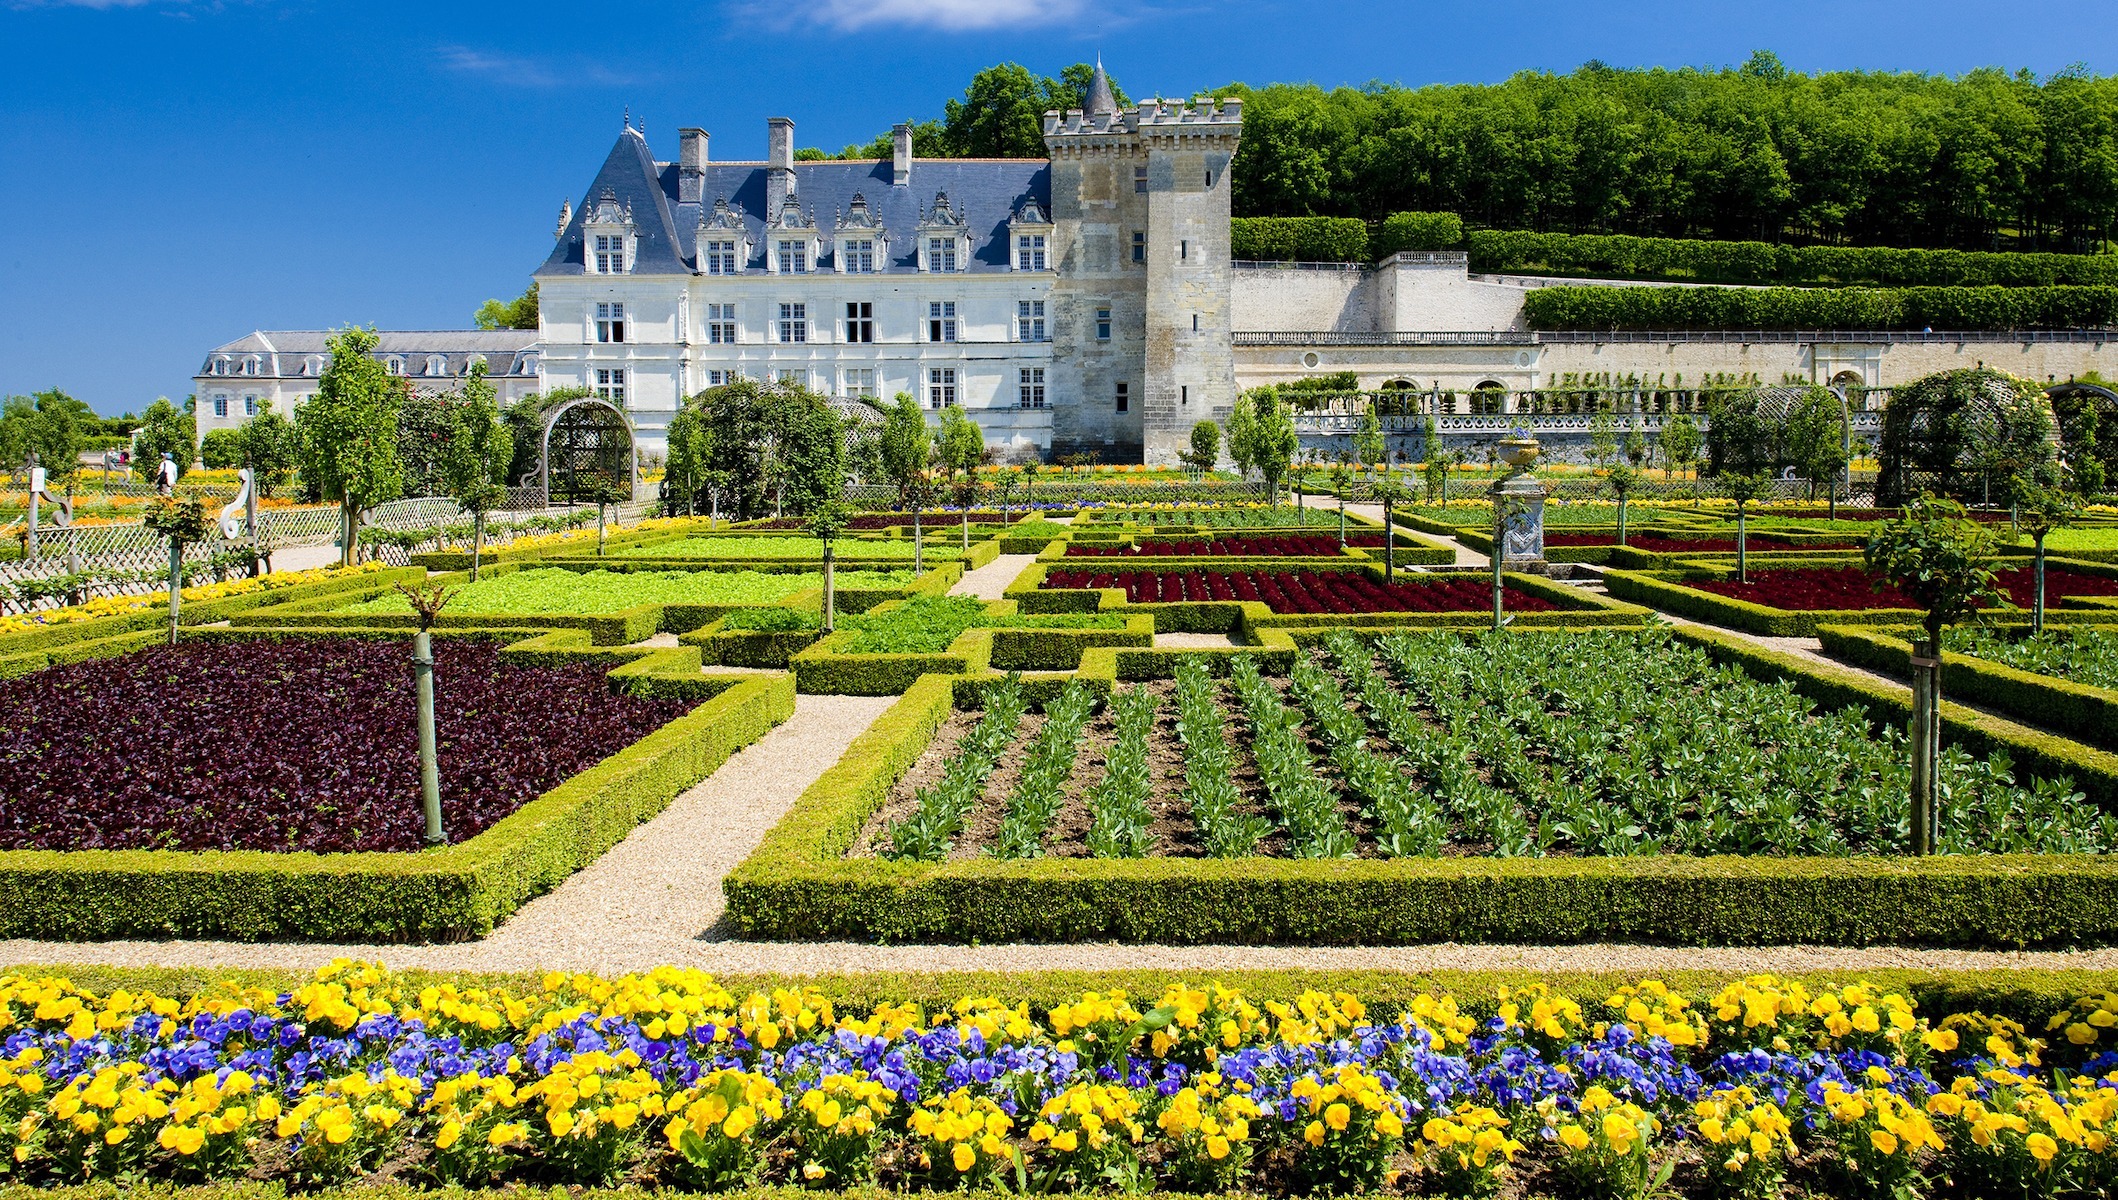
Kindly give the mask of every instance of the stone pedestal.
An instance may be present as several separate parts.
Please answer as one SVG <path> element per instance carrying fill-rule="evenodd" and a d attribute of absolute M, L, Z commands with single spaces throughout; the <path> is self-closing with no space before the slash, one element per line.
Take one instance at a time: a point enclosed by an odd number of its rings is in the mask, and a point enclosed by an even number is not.
<path fill-rule="evenodd" d="M 1548 492 L 1527 470 L 1537 457 L 1540 445 L 1525 432 L 1519 431 L 1501 443 L 1501 457 L 1513 470 L 1492 486 L 1491 495 L 1502 526 L 1495 552 L 1504 570 L 1544 573 L 1548 566 L 1544 553 L 1543 508 Z"/>

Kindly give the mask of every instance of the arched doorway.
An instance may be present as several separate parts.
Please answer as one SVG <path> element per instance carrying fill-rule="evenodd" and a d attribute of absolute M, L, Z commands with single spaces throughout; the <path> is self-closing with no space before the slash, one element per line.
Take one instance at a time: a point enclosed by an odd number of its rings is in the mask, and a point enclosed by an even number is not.
<path fill-rule="evenodd" d="M 1473 415 L 1500 415 L 1505 412 L 1506 388 L 1499 380 L 1487 379 L 1479 382 L 1474 388 L 1470 397 L 1470 410 Z"/>
<path fill-rule="evenodd" d="M 616 485 L 629 500 L 638 494 L 638 470 L 634 431 L 628 416 L 612 402 L 593 396 L 566 402 L 547 415 L 543 428 L 540 458 L 540 482 L 548 503 L 591 501 L 601 484 Z"/>

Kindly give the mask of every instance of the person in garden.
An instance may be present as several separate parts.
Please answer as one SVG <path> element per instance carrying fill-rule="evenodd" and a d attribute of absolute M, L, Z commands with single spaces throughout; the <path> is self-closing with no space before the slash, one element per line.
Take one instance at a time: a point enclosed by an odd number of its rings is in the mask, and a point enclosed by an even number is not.
<path fill-rule="evenodd" d="M 170 496 L 178 477 L 178 470 L 172 454 L 165 452 L 161 455 L 161 461 L 157 469 L 156 484 L 157 495 Z"/>

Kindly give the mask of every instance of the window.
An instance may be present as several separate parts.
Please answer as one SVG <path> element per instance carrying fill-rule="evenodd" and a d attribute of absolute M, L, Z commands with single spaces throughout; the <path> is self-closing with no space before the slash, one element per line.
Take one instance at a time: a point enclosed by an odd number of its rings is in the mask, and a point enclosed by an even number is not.
<path fill-rule="evenodd" d="M 321 356 L 312 355 L 306 361 L 304 373 L 312 377 L 317 377 L 321 375 L 323 368 L 323 361 Z"/>
<path fill-rule="evenodd" d="M 215 395 L 213 399 L 213 415 L 217 418 L 225 418 L 228 414 L 229 403 L 227 395 Z"/>
<path fill-rule="evenodd" d="M 595 240 L 596 273 L 609 274 L 624 273 L 626 269 L 625 262 L 625 239 L 623 235 L 596 235 Z"/>
<path fill-rule="evenodd" d="M 785 386 L 797 387 L 806 389 L 808 385 L 809 371 L 805 368 L 783 368 L 778 371 L 777 378 L 779 383 Z"/>
<path fill-rule="evenodd" d="M 1128 411 L 1129 405 L 1129 384 L 1125 382 L 1117 382 L 1115 386 L 1115 401 L 1114 408 L 1116 412 L 1123 413 Z"/>
<path fill-rule="evenodd" d="M 228 368 L 229 364 L 227 358 L 216 358 L 213 363 L 212 374 L 224 376 L 228 374 Z"/>
<path fill-rule="evenodd" d="M 441 355 L 429 355 L 425 363 L 425 374 L 430 377 L 446 375 L 446 361 Z"/>
<path fill-rule="evenodd" d="M 929 303 L 929 341 L 937 343 L 957 341 L 956 303 L 952 301 L 934 301 Z"/>
<path fill-rule="evenodd" d="M 1188 385 L 1180 387 L 1180 404 L 1184 405 L 1188 405 Z"/>
<path fill-rule="evenodd" d="M 621 368 L 600 369 L 595 370 L 595 394 L 599 398 L 622 404 L 625 399 L 625 370 Z"/>
<path fill-rule="evenodd" d="M 733 240 L 712 240 L 707 243 L 706 264 L 706 273 L 710 275 L 732 275 L 737 273 L 736 244 Z"/>
<path fill-rule="evenodd" d="M 538 373 L 537 360 L 534 355 L 526 355 L 520 361 L 517 368 L 519 374 L 532 376 Z"/>
<path fill-rule="evenodd" d="M 928 240 L 928 270 L 935 272 L 955 272 L 957 268 L 957 247 L 955 238 L 935 237 Z"/>
<path fill-rule="evenodd" d="M 596 341 L 604 343 L 621 343 L 625 341 L 625 312 L 623 302 L 596 304 Z"/>
<path fill-rule="evenodd" d="M 1042 409 L 1046 407 L 1045 392 L 1045 367 L 1032 367 L 1019 369 L 1019 406 L 1024 409 Z"/>
<path fill-rule="evenodd" d="M 1197 333 L 1200 329 L 1200 321 L 1199 314 L 1193 312 L 1192 317 L 1192 331 Z"/>
<path fill-rule="evenodd" d="M 707 307 L 707 336 L 710 344 L 733 344 L 737 341 L 736 308 L 734 304 L 715 304 L 709 303 Z"/>
<path fill-rule="evenodd" d="M 394 376 L 402 375 L 404 368 L 403 359 L 391 357 L 385 363 L 387 373 Z"/>
<path fill-rule="evenodd" d="M 1146 263 L 1146 235 L 1144 231 L 1133 231 L 1132 236 L 1132 256 L 1131 261 L 1135 263 Z"/>
<path fill-rule="evenodd" d="M 1022 234 L 1017 237 L 1017 269 L 1041 271 L 1047 269 L 1046 237 L 1042 235 Z"/>
<path fill-rule="evenodd" d="M 1111 339 L 1112 333 L 1112 310 L 1108 308 L 1098 308 L 1096 312 L 1096 339 L 1100 341 L 1107 341 Z"/>
<path fill-rule="evenodd" d="M 256 416 L 258 409 L 258 399 L 255 395 L 244 396 L 244 415 L 247 417 Z"/>
<path fill-rule="evenodd" d="M 1145 194 L 1148 190 L 1148 168 L 1144 166 L 1135 166 L 1134 171 L 1134 193 Z"/>
<path fill-rule="evenodd" d="M 806 343 L 808 339 L 808 326 L 805 303 L 781 303 L 779 307 L 778 340 L 782 343 Z"/>
<path fill-rule="evenodd" d="M 957 406 L 957 371 L 952 368 L 935 368 L 929 370 L 929 408 L 938 409 Z"/>
<path fill-rule="evenodd" d="M 243 366 L 243 374 L 250 376 L 256 376 L 259 372 L 260 360 L 254 356 L 245 359 Z"/>
<path fill-rule="evenodd" d="M 874 273 L 875 245 L 873 239 L 849 240 L 845 243 L 842 270 L 848 273 Z"/>
<path fill-rule="evenodd" d="M 1046 342 L 1046 302 L 1042 300 L 1020 300 L 1018 304 L 1018 340 L 1025 342 Z"/>
<path fill-rule="evenodd" d="M 807 273 L 807 242 L 803 240 L 781 240 L 778 245 L 779 268 L 782 273 Z"/>
<path fill-rule="evenodd" d="M 849 343 L 872 343 L 874 339 L 874 323 L 872 313 L 872 302 L 847 302 L 845 306 L 846 328 L 845 340 Z"/>
<path fill-rule="evenodd" d="M 1184 240 L 1180 239 L 1180 261 L 1188 261 L 1188 240 Z"/>
<path fill-rule="evenodd" d="M 734 382 L 739 377 L 736 371 L 723 369 L 710 369 L 706 372 L 708 387 L 717 387 L 726 386 Z"/>
<path fill-rule="evenodd" d="M 850 368 L 844 371 L 844 382 L 842 394 L 854 397 L 877 398 L 879 394 L 876 379 L 876 372 L 874 368 Z"/>

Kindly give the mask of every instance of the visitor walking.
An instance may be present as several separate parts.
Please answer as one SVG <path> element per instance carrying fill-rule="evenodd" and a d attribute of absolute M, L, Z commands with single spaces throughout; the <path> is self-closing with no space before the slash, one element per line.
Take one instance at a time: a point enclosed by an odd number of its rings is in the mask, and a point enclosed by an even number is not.
<path fill-rule="evenodd" d="M 156 489 L 158 495 L 169 496 L 173 494 L 173 489 L 178 477 L 178 469 L 170 453 L 164 452 L 157 470 Z"/>

